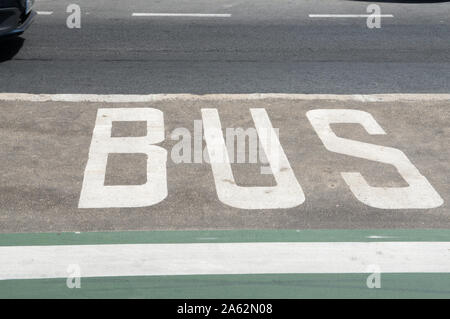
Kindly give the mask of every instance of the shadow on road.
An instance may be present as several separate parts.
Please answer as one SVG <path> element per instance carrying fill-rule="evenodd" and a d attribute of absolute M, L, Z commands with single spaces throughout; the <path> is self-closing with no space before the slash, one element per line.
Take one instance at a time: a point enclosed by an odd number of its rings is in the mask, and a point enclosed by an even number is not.
<path fill-rule="evenodd" d="M 24 39 L 19 37 L 19 38 L 6 39 L 1 41 L 0 42 L 0 63 L 10 60 L 19 52 L 23 45 L 25 40 Z"/>

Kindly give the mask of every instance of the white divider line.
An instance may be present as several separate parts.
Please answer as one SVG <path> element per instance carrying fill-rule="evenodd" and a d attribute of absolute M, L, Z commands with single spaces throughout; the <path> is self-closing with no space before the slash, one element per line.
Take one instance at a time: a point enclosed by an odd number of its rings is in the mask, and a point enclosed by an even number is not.
<path fill-rule="evenodd" d="M 0 280 L 17 279 L 64 278 L 68 276 L 67 270 L 70 265 L 78 265 L 81 271 L 81 277 L 178 275 L 237 274 L 315 273 L 370 273 L 375 265 L 380 272 L 393 273 L 405 273 L 414 272 L 421 273 L 450 272 L 450 242 L 312 242 L 292 243 L 217 243 L 183 244 L 149 244 L 30 246 L 0 247 Z"/>
<path fill-rule="evenodd" d="M 37 11 L 37 14 L 40 15 L 52 15 L 53 13 L 53 11 Z"/>
<path fill-rule="evenodd" d="M 135 17 L 199 17 L 203 18 L 218 17 L 222 18 L 226 17 L 230 17 L 233 15 L 229 14 L 212 14 L 192 13 L 133 13 L 132 16 Z"/>
<path fill-rule="evenodd" d="M 395 17 L 391 14 L 378 14 L 380 15 L 372 14 L 309 14 L 310 19 L 311 18 L 366 18 L 371 17 L 388 18 L 392 18 Z"/>
<path fill-rule="evenodd" d="M 223 100 L 254 100 L 275 99 L 298 100 L 327 100 L 348 101 L 371 102 L 417 101 L 446 101 L 450 102 L 450 94 L 383 94 L 361 95 L 345 95 L 323 94 L 293 94 L 271 93 L 237 94 L 208 94 L 204 95 L 184 94 L 160 94 L 138 95 L 115 95 L 79 94 L 38 94 L 16 93 L 0 93 L 0 101 L 46 102 L 77 102 L 136 103 L 172 100 L 202 100 L 206 101 Z"/>

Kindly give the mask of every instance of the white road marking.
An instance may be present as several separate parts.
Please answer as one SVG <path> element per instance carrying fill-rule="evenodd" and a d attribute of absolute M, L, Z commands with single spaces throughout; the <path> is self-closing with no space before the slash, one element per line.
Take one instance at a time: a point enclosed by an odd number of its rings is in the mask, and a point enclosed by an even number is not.
<path fill-rule="evenodd" d="M 250 109 L 251 114 L 255 124 L 260 142 L 270 164 L 270 168 L 277 185 L 272 187 L 263 187 L 259 186 L 251 187 L 246 187 L 237 185 L 231 167 L 227 148 L 223 137 L 221 124 L 217 109 L 201 109 L 204 128 L 204 134 L 218 197 L 221 202 L 232 207 L 243 209 L 270 209 L 291 208 L 302 204 L 305 200 L 305 196 L 299 183 L 282 148 L 277 135 L 272 125 L 265 109 Z"/>
<path fill-rule="evenodd" d="M 297 100 L 305 100 L 309 101 L 318 100 L 350 101 L 369 102 L 384 102 L 407 101 L 445 101 L 450 102 L 450 94 L 377 94 L 361 95 L 357 94 L 353 95 L 325 94 L 294 94 L 272 93 L 236 94 L 208 94 L 204 95 L 184 94 L 159 94 L 137 95 L 121 95 L 117 94 L 109 95 L 87 94 L 39 94 L 17 93 L 0 93 L 0 101 L 44 102 L 86 102 L 109 103 L 140 103 L 160 101 L 177 100 L 219 101 L 220 100 L 259 100 L 274 99 Z"/>
<path fill-rule="evenodd" d="M 53 13 L 53 11 L 37 11 L 37 14 L 40 15 L 52 15 Z"/>
<path fill-rule="evenodd" d="M 230 17 L 233 15 L 229 14 L 212 14 L 192 13 L 133 13 L 132 16 L 135 17 L 198 17 L 203 18 L 218 17 L 222 18 L 226 17 Z"/>
<path fill-rule="evenodd" d="M 366 18 L 370 17 L 377 18 L 392 18 L 395 17 L 391 14 L 378 14 L 380 15 L 372 14 L 309 14 L 310 19 L 311 18 Z"/>
<path fill-rule="evenodd" d="M 381 272 L 394 273 L 407 273 L 412 272 L 425 273 L 450 272 L 450 242 L 306 242 L 290 243 L 211 243 L 189 244 L 142 244 L 96 245 L 24 246 L 0 247 L 0 280 L 16 279 L 67 278 L 67 266 L 76 264 L 80 267 L 82 277 L 139 276 L 170 275 L 242 274 L 323 273 L 367 273 L 369 265 L 377 265 Z"/>
<path fill-rule="evenodd" d="M 164 200 L 168 196 L 166 163 L 167 159 L 167 151 L 163 148 L 154 144 L 164 141 L 164 124 L 163 113 L 159 110 L 151 108 L 100 108 L 98 112 L 89 153 L 89 158 L 85 170 L 82 189 L 79 202 L 79 208 L 139 207 L 152 206 Z M 124 185 L 104 186 L 108 157 L 109 153 L 139 153 L 147 155 L 147 180 L 145 184 L 139 185 Z M 147 127 L 147 135 L 139 137 L 111 137 L 112 126 L 114 121 L 146 121 Z"/>
<path fill-rule="evenodd" d="M 397 238 L 397 236 L 382 236 L 376 235 L 372 235 L 370 236 L 366 236 L 366 238 L 373 239 L 388 239 Z"/>
<path fill-rule="evenodd" d="M 373 187 L 369 185 L 364 177 L 358 172 L 341 172 L 342 177 L 356 198 L 368 206 L 383 209 L 429 209 L 441 206 L 444 201 L 429 182 L 411 162 L 403 152 L 397 149 L 353 140 L 336 136 L 330 125 L 335 124 L 351 123 L 360 124 L 370 135 L 382 135 L 386 134 L 370 113 L 364 111 L 349 109 L 317 109 L 306 112 L 307 117 L 327 150 L 337 153 L 382 163 L 394 166 L 409 186 L 405 187 Z"/>

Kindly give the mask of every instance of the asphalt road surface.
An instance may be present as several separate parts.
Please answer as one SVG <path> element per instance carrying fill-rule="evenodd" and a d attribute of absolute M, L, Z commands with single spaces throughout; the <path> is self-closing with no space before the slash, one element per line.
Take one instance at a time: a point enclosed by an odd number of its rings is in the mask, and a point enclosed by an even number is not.
<path fill-rule="evenodd" d="M 448 298 L 450 283 L 450 148 L 450 3 L 446 1 L 378 1 L 380 19 L 368 16 L 368 1 L 170 0 L 79 0 L 81 28 L 69 28 L 67 7 L 75 1 L 36 0 L 37 20 L 21 38 L 0 43 L 0 298 L 25 297 L 273 298 L 328 297 L 386 298 L 411 297 Z M 246 134 L 228 139 L 228 130 Z M 227 149 L 229 140 L 237 143 Z"/>
<path fill-rule="evenodd" d="M 189 229 L 430 228 L 449 227 L 449 123 L 448 96 L 438 94 L 450 92 L 450 3 L 380 2 L 380 28 L 368 28 L 366 15 L 368 3 L 363 1 L 295 1 L 274 3 L 270 1 L 167 1 L 78 1 L 81 11 L 81 28 L 67 28 L 67 2 L 41 0 L 36 3 L 37 19 L 22 39 L 4 42 L 2 52 L 5 59 L 0 65 L 1 190 L 0 199 L 2 210 L 0 232 Z M 249 163 L 250 144 L 241 151 L 246 157 L 245 164 L 231 164 L 231 175 L 203 161 L 177 163 L 171 153 L 176 143 L 170 136 L 180 128 L 187 128 L 190 134 L 195 134 L 195 121 L 208 125 L 203 109 L 216 108 L 222 128 L 255 128 L 249 109 L 262 108 L 273 128 L 279 129 L 281 149 L 287 154 L 278 180 L 274 168 L 260 162 Z M 152 155 L 141 148 L 122 152 L 120 145 L 105 152 L 104 167 L 98 168 L 92 144 L 105 142 L 95 140 L 96 115 L 109 108 L 154 108 L 162 111 L 162 138 L 149 144 L 159 144 L 167 153 L 167 167 L 151 168 Z M 306 115 L 309 110 L 329 108 L 367 111 L 381 127 L 378 132 L 364 131 L 359 120 L 337 125 L 336 135 L 382 146 L 372 151 L 365 145 L 327 145 L 315 123 Z M 112 122 L 111 136 L 144 136 L 152 131 L 143 114 L 136 126 L 121 115 Z M 142 103 L 132 103 L 161 93 L 222 94 L 208 98 L 175 95 Z M 296 95 L 257 99 L 245 93 L 318 93 L 308 97 Z M 371 189 L 364 191 L 360 180 L 351 184 L 342 175 L 346 172 L 360 172 Z M 407 160 L 401 161 L 383 153 L 388 146 L 402 152 Z M 409 193 L 394 193 L 414 184 L 418 180 L 428 183 Z M 17 93 L 52 94 L 79 94 L 65 96 L 21 96 Z M 205 153 L 219 142 L 212 140 L 208 149 L 206 139 L 199 142 Z M 360 95 L 367 93 L 393 94 L 380 99 Z M 132 185 L 154 185 L 141 194 Z M 90 179 L 99 179 L 102 187 L 93 187 Z M 135 97 L 117 97 L 118 94 L 143 94 Z M 386 195 L 378 191 L 384 187 L 392 192 Z M 194 142 L 186 148 L 195 153 Z M 97 176 L 87 174 L 94 166 Z M 320 94 L 339 94 L 323 98 Z M 435 198 L 429 204 L 424 198 Z M 104 94 L 114 94 L 109 100 Z"/>
<path fill-rule="evenodd" d="M 29 101 L 0 101 L 2 113 L 0 122 L 1 168 L 0 204 L 2 208 L 0 232 L 124 230 L 186 229 L 213 229 L 404 228 L 450 228 L 449 149 L 447 145 L 450 138 L 448 96 L 440 101 L 432 101 L 420 96 L 417 101 L 388 96 L 386 101 L 360 101 L 354 96 L 319 99 L 304 99 L 300 96 L 288 98 L 257 98 L 221 95 L 217 96 L 165 96 L 159 100 L 142 103 L 113 103 L 74 102 L 76 96 L 66 97 L 73 102 L 56 101 Z M 276 163 L 263 159 L 250 160 L 251 144 L 248 136 L 244 148 L 239 148 L 237 138 L 223 138 L 235 144 L 236 156 L 229 155 L 231 175 L 224 173 L 225 169 L 204 160 L 206 152 L 217 151 L 218 140 L 201 140 L 208 135 L 208 126 L 214 125 L 214 111 L 223 129 L 268 127 L 256 121 L 252 109 L 258 109 L 279 132 L 279 142 L 287 160 Z M 321 109 L 346 110 L 345 120 L 331 121 L 331 127 L 337 136 L 364 143 L 352 145 L 350 140 L 341 146 L 331 139 L 328 148 L 321 140 L 321 128 L 311 111 Z M 357 183 L 353 191 L 341 172 L 359 172 L 373 189 L 366 191 Z M 381 131 L 371 131 L 365 120 L 355 118 L 362 110 L 378 124 Z M 258 150 L 269 158 L 276 150 L 274 144 Z M 141 110 L 154 110 L 163 117 L 159 123 Z M 152 153 L 146 148 L 149 144 L 166 151 L 168 155 Z M 154 134 L 158 128 L 162 135 L 155 140 L 137 141 Z M 203 125 L 198 148 L 195 125 Z M 419 187 L 398 195 L 393 194 L 409 185 Z M 407 158 L 392 152 L 388 147 L 400 150 Z M 237 152 L 242 152 L 246 157 L 238 163 Z M 179 129 L 187 131 L 189 136 L 181 138 Z M 154 185 L 142 190 L 137 187 L 147 183 Z M 433 186 L 424 186 L 417 180 L 426 180 Z M 260 173 L 263 166 L 270 169 L 268 174 Z M 254 190 L 257 186 L 266 188 L 259 192 Z M 379 192 L 387 187 L 387 196 Z M 103 123 L 104 118 L 112 121 Z"/>
<path fill-rule="evenodd" d="M 236 1 L 221 0 L 209 1 L 80 0 L 76 2 L 81 7 L 81 29 L 66 28 L 66 7 L 74 1 L 37 0 L 36 7 L 38 11 L 51 14 L 39 15 L 33 25 L 23 37 L 23 41 L 3 45 L 0 68 L 0 92 L 49 93 L 145 94 L 154 93 L 321 93 L 349 94 L 386 93 L 448 93 L 450 84 L 450 4 L 445 1 L 386 1 L 376 2 L 381 7 L 381 14 L 394 16 L 381 18 L 381 29 L 368 29 L 365 18 L 312 18 L 309 14 L 367 14 L 367 6 L 372 2 L 347 0 L 297 1 L 242 0 Z M 181 13 L 230 14 L 226 17 L 138 17 L 132 13 Z"/>

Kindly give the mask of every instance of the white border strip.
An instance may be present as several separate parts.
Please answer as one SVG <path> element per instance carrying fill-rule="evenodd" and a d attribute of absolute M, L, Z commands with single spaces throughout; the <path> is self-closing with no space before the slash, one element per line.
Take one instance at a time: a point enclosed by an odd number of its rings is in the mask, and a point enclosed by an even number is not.
<path fill-rule="evenodd" d="M 450 273 L 450 242 L 329 242 L 319 243 L 211 243 L 189 244 L 131 244 L 109 245 L 27 246 L 0 247 L 0 280 L 15 279 L 63 278 L 69 275 L 67 271 L 70 265 L 77 265 L 81 271 L 81 277 L 140 276 L 167 275 L 245 274 L 317 273 L 362 273 L 373 272 L 375 267 L 381 272 L 390 273 L 408 273 L 412 272 L 423 273 Z"/>
<path fill-rule="evenodd" d="M 297 100 L 325 100 L 348 101 L 371 102 L 415 101 L 450 101 L 450 94 L 384 94 L 362 95 L 345 95 L 323 94 L 290 94 L 268 93 L 240 94 L 208 94 L 204 95 L 182 94 L 160 94 L 138 95 L 115 95 L 79 94 L 38 94 L 16 93 L 0 93 L 0 101 L 46 102 L 94 102 L 117 103 L 131 103 L 148 102 L 172 100 L 203 100 L 208 101 L 213 100 L 255 100 L 274 99 Z"/>

